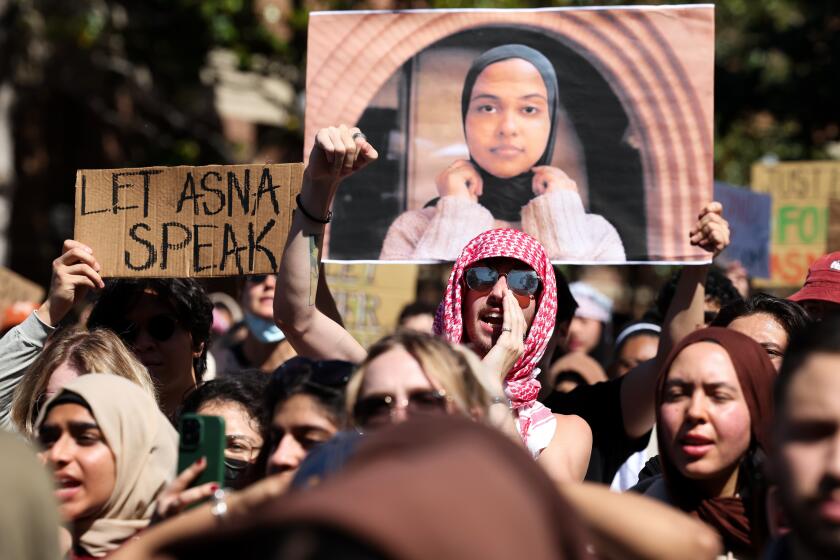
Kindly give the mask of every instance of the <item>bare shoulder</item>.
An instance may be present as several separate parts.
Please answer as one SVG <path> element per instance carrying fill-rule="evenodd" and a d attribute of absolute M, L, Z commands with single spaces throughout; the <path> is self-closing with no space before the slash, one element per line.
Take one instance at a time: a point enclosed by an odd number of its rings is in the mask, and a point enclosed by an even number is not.
<path fill-rule="evenodd" d="M 579 438 L 583 438 L 591 443 L 592 437 L 592 432 L 588 423 L 582 417 L 575 415 L 567 415 L 554 413 L 556 422 L 555 441 L 560 435 L 567 436 L 574 436 Z"/>
<path fill-rule="evenodd" d="M 552 479 L 558 482 L 580 482 L 585 476 L 591 454 L 592 434 L 589 426 L 580 416 L 572 415 L 553 414 L 556 420 L 556 429 L 550 444 L 541 454 L 538 461 Z"/>

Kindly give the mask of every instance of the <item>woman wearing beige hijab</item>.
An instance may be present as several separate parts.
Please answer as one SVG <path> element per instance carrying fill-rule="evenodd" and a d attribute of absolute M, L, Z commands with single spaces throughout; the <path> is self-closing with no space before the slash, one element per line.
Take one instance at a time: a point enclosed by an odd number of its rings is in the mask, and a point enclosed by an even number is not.
<path fill-rule="evenodd" d="M 156 498 L 174 476 L 177 458 L 177 434 L 151 397 L 138 386 L 130 381 L 113 375 L 90 375 L 80 377 L 70 382 L 46 404 L 37 422 L 38 438 L 43 446 L 42 459 L 52 468 L 60 512 L 72 535 L 71 558 L 104 557 L 147 526 L 152 515 Z"/>

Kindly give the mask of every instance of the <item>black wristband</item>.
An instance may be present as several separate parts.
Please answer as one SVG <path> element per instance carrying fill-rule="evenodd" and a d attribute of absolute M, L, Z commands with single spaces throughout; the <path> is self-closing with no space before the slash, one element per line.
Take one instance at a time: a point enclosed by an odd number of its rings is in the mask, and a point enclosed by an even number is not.
<path fill-rule="evenodd" d="M 306 210 L 302 204 L 301 197 L 299 193 L 296 196 L 297 207 L 306 218 L 317 223 L 323 224 L 327 224 L 331 221 L 332 215 L 332 211 L 328 211 L 326 218 L 323 219 L 316 217 Z"/>

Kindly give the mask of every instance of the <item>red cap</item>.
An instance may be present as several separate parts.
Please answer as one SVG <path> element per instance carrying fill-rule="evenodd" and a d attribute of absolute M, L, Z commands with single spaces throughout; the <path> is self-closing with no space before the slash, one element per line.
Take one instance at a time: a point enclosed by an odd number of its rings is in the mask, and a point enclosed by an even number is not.
<path fill-rule="evenodd" d="M 808 274 L 803 288 L 788 298 L 793 301 L 814 300 L 825 301 L 840 304 L 840 251 L 825 255 L 814 262 L 809 268 Z"/>

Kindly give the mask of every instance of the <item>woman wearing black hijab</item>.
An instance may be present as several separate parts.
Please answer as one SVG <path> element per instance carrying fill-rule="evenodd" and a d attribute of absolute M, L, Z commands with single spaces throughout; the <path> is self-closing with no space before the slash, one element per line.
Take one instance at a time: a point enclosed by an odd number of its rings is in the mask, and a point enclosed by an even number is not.
<path fill-rule="evenodd" d="M 462 119 L 470 160 L 457 160 L 437 177 L 439 197 L 422 209 L 405 212 L 390 227 L 384 243 L 380 259 L 454 259 L 468 240 L 486 230 L 501 227 L 515 227 L 531 234 L 541 242 L 553 260 L 586 260 L 625 261 L 624 249 L 616 230 L 602 216 L 586 214 L 575 184 L 562 170 L 551 166 L 560 107 L 556 74 L 550 61 L 538 51 L 523 45 L 505 45 L 488 50 L 476 59 L 467 73 L 462 94 Z"/>

